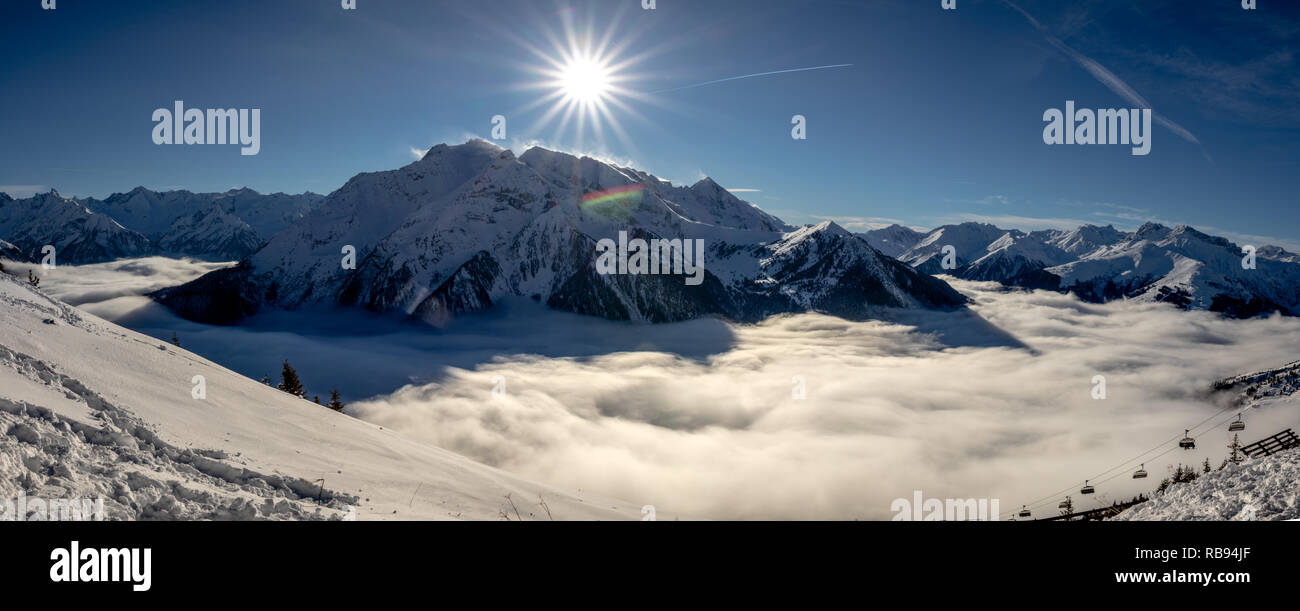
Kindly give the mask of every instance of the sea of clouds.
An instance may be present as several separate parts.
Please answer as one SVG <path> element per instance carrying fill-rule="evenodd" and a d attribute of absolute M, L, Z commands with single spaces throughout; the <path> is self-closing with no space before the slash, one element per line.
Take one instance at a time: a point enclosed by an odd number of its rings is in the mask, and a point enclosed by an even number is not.
<path fill-rule="evenodd" d="M 852 322 L 817 314 L 774 317 L 758 325 L 733 325 L 710 319 L 665 325 L 618 323 L 551 311 L 527 301 L 510 302 L 485 315 L 465 317 L 442 331 L 375 314 L 318 311 L 261 315 L 238 327 L 211 327 L 180 320 L 143 297 L 124 296 L 111 287 L 133 274 L 130 286 L 151 287 L 196 274 L 210 264 L 150 260 L 147 264 L 84 266 L 41 287 L 79 300 L 84 309 L 163 339 L 177 331 L 185 347 L 254 378 L 276 373 L 286 357 L 298 368 L 310 392 L 324 395 L 335 385 L 351 399 L 348 413 L 489 464 L 549 483 L 656 506 L 659 520 L 676 516 L 723 519 L 890 519 L 892 501 L 922 489 L 925 498 L 997 498 L 1004 513 L 1046 497 L 1036 516 L 1055 512 L 1055 503 L 1072 487 L 1078 509 L 1149 492 L 1171 464 L 1211 461 L 1216 467 L 1227 453 L 1226 400 L 1207 391 L 1214 379 L 1298 360 L 1300 319 L 1275 317 L 1242 321 L 1150 303 L 1089 304 L 1059 293 L 1004 290 L 994 284 L 949 280 L 975 302 L 968 313 L 893 312 L 888 321 Z M 1300 423 L 1300 410 L 1276 406 L 1247 413 L 1246 443 Z M 1153 479 L 1131 481 L 1128 460 L 1215 416 L 1197 431 L 1198 450 L 1143 455 Z M 1096 497 L 1079 497 L 1076 488 L 1104 471 Z M 1107 397 L 1094 400 L 1094 376 L 1105 376 Z M 807 397 L 796 397 L 799 379 Z"/>

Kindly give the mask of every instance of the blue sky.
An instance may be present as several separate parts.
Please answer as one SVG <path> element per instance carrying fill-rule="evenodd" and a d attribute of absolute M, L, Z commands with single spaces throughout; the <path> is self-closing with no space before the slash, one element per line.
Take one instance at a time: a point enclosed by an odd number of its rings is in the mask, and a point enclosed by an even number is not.
<path fill-rule="evenodd" d="M 784 1 L 658 0 L 656 10 L 642 10 L 640 0 L 418 2 L 359 0 L 356 11 L 343 11 L 336 0 L 185 2 L 58 0 L 55 11 L 41 11 L 39 0 L 10 0 L 0 10 L 5 59 L 1 64 L 0 189 L 17 193 L 51 185 L 66 194 L 102 196 L 137 186 L 214 191 L 245 185 L 260 191 L 330 192 L 358 172 L 399 168 L 430 144 L 490 136 L 494 114 L 507 117 L 508 145 L 522 153 L 528 142 L 615 159 L 681 183 L 707 175 L 790 223 L 832 218 L 855 230 L 893 221 L 922 228 L 970 219 L 1029 229 L 1089 222 L 1132 228 L 1146 220 L 1189 224 L 1249 243 L 1262 235 L 1294 248 L 1300 241 L 1300 107 L 1300 4 L 1261 0 L 1256 11 L 1243 11 L 1236 2 L 996 0 L 959 0 L 957 11 L 943 11 L 938 0 Z M 624 91 L 603 122 L 617 122 L 627 136 L 596 138 L 546 117 L 543 55 L 559 57 L 554 40 L 608 41 Z M 1132 156 L 1124 146 L 1047 146 L 1042 142 L 1043 112 L 1071 100 L 1090 108 L 1132 108 L 1135 95 L 1166 120 L 1155 128 L 1150 156 Z M 152 111 L 179 99 L 197 107 L 262 108 L 262 148 L 257 156 L 241 156 L 234 146 L 158 146 L 151 143 Z M 839 64 L 843 67 L 691 85 L 754 73 Z M 807 116 L 808 140 L 791 139 L 791 116 Z"/>

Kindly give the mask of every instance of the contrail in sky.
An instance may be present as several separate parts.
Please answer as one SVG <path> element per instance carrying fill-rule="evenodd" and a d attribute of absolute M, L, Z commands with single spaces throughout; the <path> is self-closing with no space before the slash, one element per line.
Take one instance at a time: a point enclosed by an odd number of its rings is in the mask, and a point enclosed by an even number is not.
<path fill-rule="evenodd" d="M 773 75 L 827 69 L 849 67 L 854 64 L 838 64 L 832 65 L 790 69 L 757 73 L 714 80 L 673 88 L 650 92 L 650 94 L 657 94 L 678 91 L 731 81 Z"/>
<path fill-rule="evenodd" d="M 1102 84 L 1127 101 L 1141 108 L 1152 108 L 1150 103 L 1118 76 L 1091 58 L 1077 51 L 1052 34 L 1045 26 L 1026 11 L 1010 0 L 1001 0 L 1007 5 L 1024 16 L 1036 30 L 1043 34 L 1049 44 L 1074 61 Z M 1214 166 L 1214 161 L 1199 139 L 1188 130 L 1172 120 L 1152 110 L 1153 117 L 1156 122 L 1164 126 L 1182 138 L 1198 146 L 1209 163 Z"/>

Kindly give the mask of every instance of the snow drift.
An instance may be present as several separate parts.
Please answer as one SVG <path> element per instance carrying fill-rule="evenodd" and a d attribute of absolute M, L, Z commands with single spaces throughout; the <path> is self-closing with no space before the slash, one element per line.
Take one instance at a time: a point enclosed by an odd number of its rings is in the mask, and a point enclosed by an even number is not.
<path fill-rule="evenodd" d="M 639 519 L 640 506 L 564 491 L 537 484 L 297 398 L 234 373 L 182 349 L 117 326 L 54 299 L 8 275 L 0 276 L 0 431 L 0 499 L 103 499 L 107 519 L 546 519 Z M 195 398 L 196 376 L 202 376 L 207 396 Z"/>

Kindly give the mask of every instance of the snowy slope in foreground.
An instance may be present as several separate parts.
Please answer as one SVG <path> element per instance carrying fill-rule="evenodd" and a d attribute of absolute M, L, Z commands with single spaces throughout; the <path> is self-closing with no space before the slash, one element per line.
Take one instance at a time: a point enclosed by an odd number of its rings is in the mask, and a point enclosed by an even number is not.
<path fill-rule="evenodd" d="M 1238 465 L 1229 465 L 1222 470 L 1205 474 L 1192 482 L 1174 485 L 1168 492 L 1120 514 L 1114 520 L 1147 521 L 1231 520 L 1291 520 L 1300 518 L 1300 500 L 1296 497 L 1300 488 L 1300 450 L 1290 450 L 1272 456 L 1248 460 Z"/>
<path fill-rule="evenodd" d="M 244 377 L 179 348 L 117 326 L 48 297 L 5 274 L 0 276 L 0 431 L 0 499 L 16 499 L 21 491 L 30 499 L 103 498 L 108 519 L 341 519 L 354 504 L 357 519 L 499 519 L 503 509 L 515 520 L 514 502 L 522 519 L 560 519 L 640 519 L 640 507 L 590 496 L 578 496 L 537 484 L 291 396 Z M 193 399 L 191 379 L 197 374 L 206 377 L 206 400 Z M 324 478 L 323 505 L 315 501 L 320 478 Z"/>

